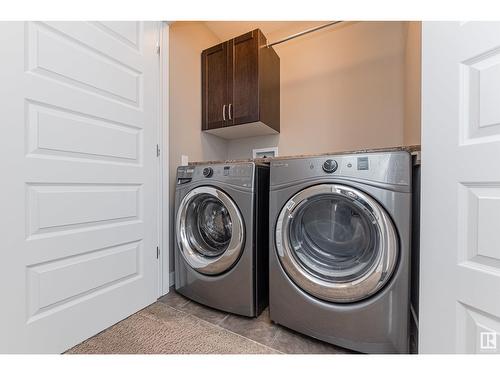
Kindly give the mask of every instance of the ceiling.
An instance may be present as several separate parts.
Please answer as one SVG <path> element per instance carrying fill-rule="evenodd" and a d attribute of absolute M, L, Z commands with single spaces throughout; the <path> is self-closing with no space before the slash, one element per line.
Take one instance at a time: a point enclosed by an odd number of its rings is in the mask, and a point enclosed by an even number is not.
<path fill-rule="evenodd" d="M 271 42 L 278 38 L 282 38 L 290 34 L 296 33 L 303 30 L 323 24 L 330 21 L 205 21 L 206 26 L 222 41 L 227 40 L 257 28 L 261 29 L 261 30 L 268 39 Z"/>

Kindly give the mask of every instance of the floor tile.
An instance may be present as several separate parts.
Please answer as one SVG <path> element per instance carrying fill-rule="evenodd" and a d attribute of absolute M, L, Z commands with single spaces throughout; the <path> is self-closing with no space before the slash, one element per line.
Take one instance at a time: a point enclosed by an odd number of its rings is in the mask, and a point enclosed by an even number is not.
<path fill-rule="evenodd" d="M 170 321 L 174 319 L 181 321 L 182 318 L 187 316 L 188 314 L 163 303 L 157 302 L 139 311 L 138 314 L 154 319 L 162 321 Z"/>
<path fill-rule="evenodd" d="M 189 303 L 189 299 L 188 299 L 181 295 L 175 292 L 175 290 L 171 289 L 168 294 L 167 294 L 159 299 L 158 301 L 168 305 L 174 308 L 178 309 L 183 306 Z"/>
<path fill-rule="evenodd" d="M 346 354 L 351 352 L 346 349 L 342 348 L 314 339 L 280 326 L 274 340 L 270 346 L 275 349 L 287 354 Z"/>
<path fill-rule="evenodd" d="M 179 314 L 192 315 L 206 322 L 217 325 L 229 331 L 284 353 L 297 354 L 329 354 L 352 353 L 351 351 L 314 339 L 273 323 L 270 318 L 268 307 L 256 318 L 249 318 L 220 311 L 190 300 L 172 290 L 167 295 L 159 299 L 160 304 L 155 304 L 139 312 L 144 315 L 148 315 L 167 320 L 174 318 L 174 315 Z M 166 305 L 171 308 L 161 307 Z"/>
<path fill-rule="evenodd" d="M 224 319 L 228 316 L 228 314 L 219 310 L 213 309 L 203 305 L 197 303 L 193 301 L 189 301 L 188 303 L 179 307 L 180 310 L 187 313 L 213 324 L 218 324 Z"/>
<path fill-rule="evenodd" d="M 257 318 L 249 318 L 230 314 L 229 316 L 220 323 L 220 326 L 238 334 L 260 343 L 269 346 L 273 341 L 278 331 L 278 326 L 271 323 L 268 313 L 264 312 Z"/>
<path fill-rule="evenodd" d="M 270 314 L 268 306 L 267 308 L 263 310 L 259 316 L 258 315 L 257 320 L 269 323 L 274 325 L 274 322 L 273 324 L 270 318 Z"/>

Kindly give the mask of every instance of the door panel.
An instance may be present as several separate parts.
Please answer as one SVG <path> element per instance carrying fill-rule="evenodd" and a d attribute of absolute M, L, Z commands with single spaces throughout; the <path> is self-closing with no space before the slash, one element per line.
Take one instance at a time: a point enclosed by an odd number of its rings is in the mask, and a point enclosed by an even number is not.
<path fill-rule="evenodd" d="M 122 123 L 116 123 L 102 118 L 98 119 L 90 117 L 86 114 L 76 112 L 65 109 L 31 101 L 27 101 L 26 106 L 28 124 L 27 129 L 28 152 L 30 156 L 44 157 L 67 157 L 86 160 L 119 162 L 138 165 L 140 163 L 141 129 L 136 127 L 132 127 Z M 113 138 L 113 142 L 108 141 Z"/>
<path fill-rule="evenodd" d="M 157 161 L 156 155 L 158 107 L 158 56 L 155 51 L 160 24 L 151 22 L 88 23 L 84 22 L 12 22 L 0 24 L 2 63 L 0 97 L 3 135 L 0 140 L 3 182 L 1 200 L 2 256 L 0 279 L 2 294 L 8 302 L 2 308 L 0 352 L 62 352 L 153 302 L 156 298 L 158 281 L 156 247 L 158 242 Z"/>
<path fill-rule="evenodd" d="M 256 30 L 240 36 L 231 41 L 232 47 L 232 53 L 229 53 L 230 76 L 228 80 L 230 85 L 229 93 L 230 93 L 229 103 L 231 104 L 231 110 L 229 124 L 236 125 L 259 120 L 259 110 L 258 95 L 259 91 L 258 82 L 258 31 Z"/>
<path fill-rule="evenodd" d="M 203 114 L 202 119 L 202 128 L 205 130 L 223 127 L 227 116 L 227 43 L 222 43 L 202 52 L 202 85 L 203 93 L 202 110 Z"/>
<path fill-rule="evenodd" d="M 142 30 L 140 22 L 120 21 L 102 21 L 98 22 L 92 22 L 96 27 L 125 44 L 138 51 L 141 51 L 141 44 L 142 36 L 141 34 Z"/>
<path fill-rule="evenodd" d="M 500 353 L 500 256 L 498 236 L 500 217 L 500 169 L 497 164 L 500 159 L 500 113 L 497 108 L 500 95 L 500 22 L 423 22 L 422 163 L 422 192 L 420 288 L 420 351 L 426 353 Z"/>

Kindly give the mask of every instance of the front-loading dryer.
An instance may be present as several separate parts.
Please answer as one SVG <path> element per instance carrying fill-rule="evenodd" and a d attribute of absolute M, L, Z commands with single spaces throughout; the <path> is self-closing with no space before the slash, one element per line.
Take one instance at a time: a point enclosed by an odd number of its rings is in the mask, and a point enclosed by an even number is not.
<path fill-rule="evenodd" d="M 213 308 L 250 317 L 257 316 L 268 304 L 268 232 L 269 228 L 268 213 L 269 165 L 248 162 L 242 163 L 182 166 L 177 169 L 174 230 L 175 234 L 175 290 L 190 299 Z"/>
<path fill-rule="evenodd" d="M 270 186 L 270 317 L 274 322 L 319 339 L 347 348 L 366 353 L 408 353 L 410 255 L 411 179 L 411 155 L 404 151 L 334 155 L 271 161 Z"/>

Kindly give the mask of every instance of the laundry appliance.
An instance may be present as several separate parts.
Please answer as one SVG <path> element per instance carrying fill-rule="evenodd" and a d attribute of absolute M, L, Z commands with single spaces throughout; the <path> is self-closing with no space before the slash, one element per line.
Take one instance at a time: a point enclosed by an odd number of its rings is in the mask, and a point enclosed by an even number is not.
<path fill-rule="evenodd" d="M 369 353 L 408 353 L 410 267 L 410 231 L 412 192 L 411 183 L 411 155 L 405 151 L 395 151 L 333 155 L 272 161 L 270 177 L 270 316 L 272 321 L 302 333 L 352 350 Z"/>
<path fill-rule="evenodd" d="M 210 307 L 233 313 L 251 317 L 257 316 L 268 304 L 268 229 L 269 165 L 250 162 L 240 163 L 185 166 L 178 167 L 175 201 L 175 290 L 190 299 Z"/>

